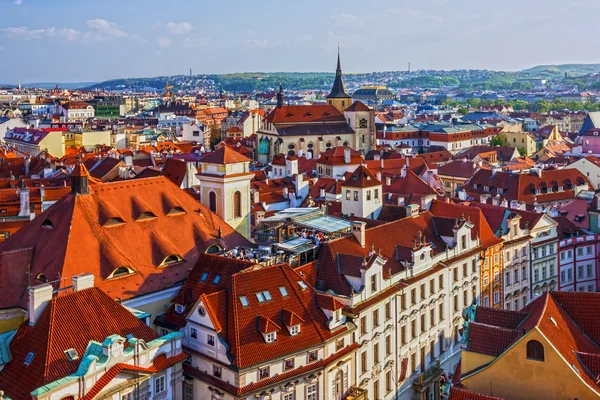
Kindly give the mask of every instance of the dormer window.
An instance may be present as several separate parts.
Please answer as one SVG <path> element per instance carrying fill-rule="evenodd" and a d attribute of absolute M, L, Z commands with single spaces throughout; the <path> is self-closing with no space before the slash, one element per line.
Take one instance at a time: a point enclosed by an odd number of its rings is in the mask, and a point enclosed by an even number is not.
<path fill-rule="evenodd" d="M 503 194 L 503 189 L 499 188 L 497 190 L 498 195 L 499 194 Z"/>
<path fill-rule="evenodd" d="M 107 279 L 109 279 L 124 276 L 130 274 L 134 272 L 131 268 L 124 266 L 116 269 L 111 273 Z"/>
<path fill-rule="evenodd" d="M 552 193 L 553 189 L 552 191 L 552 187 L 548 187 L 547 189 L 547 193 Z"/>
<path fill-rule="evenodd" d="M 489 186 L 484 186 L 484 192 L 489 192 L 490 189 Z"/>
<path fill-rule="evenodd" d="M 181 262 L 182 260 L 183 262 L 183 258 L 178 255 L 170 255 L 166 257 L 160 265 L 161 266 L 165 266 Z"/>
<path fill-rule="evenodd" d="M 308 287 L 305 282 L 301 281 L 297 281 L 298 285 L 300 286 L 301 290 L 306 290 Z"/>
<path fill-rule="evenodd" d="M 539 188 L 536 188 L 535 191 L 536 196 L 537 195 L 541 194 L 541 192 Z"/>
<path fill-rule="evenodd" d="M 268 343 L 272 343 L 276 341 L 277 335 L 276 337 L 276 332 L 271 332 L 266 334 L 265 335 L 265 342 Z"/>
<path fill-rule="evenodd" d="M 562 192 L 563 190 L 563 186 L 558 186 L 558 192 Z"/>
<path fill-rule="evenodd" d="M 177 314 L 181 314 L 183 313 L 185 308 L 184 305 L 180 304 L 175 304 L 175 311 Z"/>
<path fill-rule="evenodd" d="M 476 184 L 473 185 L 475 190 L 476 189 L 478 188 L 478 184 L 474 183 Z"/>
<path fill-rule="evenodd" d="M 66 349 L 65 353 L 69 361 L 74 361 L 80 358 L 79 357 L 77 350 L 73 348 L 71 348 L 67 350 Z"/>
<path fill-rule="evenodd" d="M 291 336 L 295 336 L 299 334 L 300 332 L 300 326 L 299 324 L 290 327 L 289 330 Z"/>
<path fill-rule="evenodd" d="M 126 223 L 125 222 L 122 218 L 118 217 L 114 217 L 109 219 L 102 225 L 105 227 L 122 225 Z"/>
<path fill-rule="evenodd" d="M 185 210 L 182 208 L 178 206 L 176 206 L 172 208 L 167 214 L 169 216 L 173 215 L 177 215 L 185 213 Z"/>

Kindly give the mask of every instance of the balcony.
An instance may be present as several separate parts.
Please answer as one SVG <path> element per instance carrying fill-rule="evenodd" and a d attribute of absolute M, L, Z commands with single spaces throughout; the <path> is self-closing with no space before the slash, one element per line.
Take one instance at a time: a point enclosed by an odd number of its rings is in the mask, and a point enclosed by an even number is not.
<path fill-rule="evenodd" d="M 345 399 L 348 400 L 368 400 L 368 391 L 365 389 L 356 386 L 352 386 L 348 391 L 346 396 Z"/>

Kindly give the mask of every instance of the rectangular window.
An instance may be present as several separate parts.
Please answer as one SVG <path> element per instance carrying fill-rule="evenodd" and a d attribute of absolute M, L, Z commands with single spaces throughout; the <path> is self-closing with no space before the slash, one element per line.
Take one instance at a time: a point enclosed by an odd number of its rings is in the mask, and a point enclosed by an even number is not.
<path fill-rule="evenodd" d="M 366 373 L 368 369 L 367 352 L 365 351 L 361 353 L 361 369 L 362 373 Z"/>
<path fill-rule="evenodd" d="M 221 371 L 222 373 L 221 367 L 217 365 L 213 365 L 213 376 L 218 377 L 216 378 L 221 378 Z"/>
<path fill-rule="evenodd" d="M 207 334 L 207 344 L 214 347 L 215 345 L 215 336 L 210 334 Z"/>
<path fill-rule="evenodd" d="M 392 346 L 391 339 L 391 335 L 387 335 L 385 339 L 385 344 L 386 356 L 390 355 L 392 352 Z"/>
<path fill-rule="evenodd" d="M 439 286 L 440 290 L 444 288 L 444 279 L 443 275 L 440 275 L 439 278 Z"/>
<path fill-rule="evenodd" d="M 407 326 L 405 325 L 400 328 L 401 338 L 401 344 L 404 345 L 407 343 L 407 339 L 406 334 Z"/>
<path fill-rule="evenodd" d="M 413 373 L 416 372 L 417 368 L 416 355 L 416 353 L 412 353 L 410 357 L 411 369 Z"/>
<path fill-rule="evenodd" d="M 586 254 L 588 255 L 592 254 L 592 248 L 593 247 L 589 246 L 587 247 L 586 248 Z"/>
<path fill-rule="evenodd" d="M 371 275 L 370 281 L 371 285 L 371 292 L 373 292 L 377 291 L 377 275 L 373 274 L 375 275 Z"/>
<path fill-rule="evenodd" d="M 438 315 L 439 320 L 442 321 L 445 319 L 444 312 L 444 306 L 442 302 L 439 306 Z"/>
<path fill-rule="evenodd" d="M 539 269 L 535 269 L 534 272 L 534 282 L 540 281 L 539 280 Z"/>
<path fill-rule="evenodd" d="M 454 295 L 453 299 L 454 311 L 455 312 L 457 312 L 459 309 L 458 299 L 458 295 Z"/>
<path fill-rule="evenodd" d="M 314 384 L 307 386 L 307 400 L 316 400 L 318 399 L 317 384 Z"/>
<path fill-rule="evenodd" d="M 416 290 L 414 287 L 411 291 L 411 301 L 412 305 L 416 305 L 417 301 Z"/>
<path fill-rule="evenodd" d="M 133 392 L 128 392 L 130 393 L 124 394 L 121 396 L 121 400 L 133 400 Z"/>
<path fill-rule="evenodd" d="M 373 312 L 373 327 L 375 328 L 379 326 L 379 310 L 377 309 L 376 308 Z"/>
<path fill-rule="evenodd" d="M 412 320 L 411 323 L 411 334 L 413 339 L 417 337 L 418 336 L 416 326 L 416 320 Z"/>
<path fill-rule="evenodd" d="M 467 239 L 466 235 L 462 235 L 461 238 L 461 249 L 463 249 L 463 250 L 467 248 Z"/>
<path fill-rule="evenodd" d="M 494 292 L 494 304 L 498 304 L 499 302 L 499 292 L 495 291 L 497 292 Z"/>
<path fill-rule="evenodd" d="M 425 314 L 421 314 L 420 318 L 421 332 L 421 333 L 425 333 L 427 328 L 426 323 L 426 316 Z"/>
<path fill-rule="evenodd" d="M 161 375 L 163 376 L 156 377 L 154 381 L 154 394 L 156 395 L 162 393 L 166 390 L 165 385 L 166 378 L 165 375 Z"/>
<path fill-rule="evenodd" d="M 379 198 L 379 191 L 378 189 L 374 189 L 374 198 L 377 199 Z"/>
<path fill-rule="evenodd" d="M 466 307 L 468 303 L 468 292 L 469 291 L 465 290 L 463 292 L 463 303 L 464 307 Z"/>
<path fill-rule="evenodd" d="M 351 192 L 350 190 L 346 190 L 346 200 L 351 200 Z"/>
<path fill-rule="evenodd" d="M 289 358 L 284 361 L 284 371 L 288 371 L 289 370 L 294 369 L 294 367 L 295 363 L 294 358 Z"/>
<path fill-rule="evenodd" d="M 359 201 L 359 193 L 358 191 L 354 191 L 354 201 Z"/>
<path fill-rule="evenodd" d="M 367 318 L 366 316 L 362 316 L 360 322 L 360 331 L 361 335 L 363 335 L 367 333 Z"/>
<path fill-rule="evenodd" d="M 505 283 L 506 285 L 510 285 L 511 284 L 510 280 L 511 276 L 510 277 L 510 272 L 507 271 L 505 274 Z"/>
<path fill-rule="evenodd" d="M 373 356 L 374 362 L 375 364 L 379 363 L 380 360 L 379 355 L 379 344 L 378 342 L 373 344 Z"/>
<path fill-rule="evenodd" d="M 477 272 L 477 262 L 476 260 L 472 260 L 472 272 L 475 273 Z"/>
<path fill-rule="evenodd" d="M 578 256 L 582 256 L 583 254 L 583 248 L 579 247 L 581 248 L 577 248 L 577 254 Z"/>
<path fill-rule="evenodd" d="M 374 400 L 378 400 L 380 399 L 379 394 L 379 389 L 380 391 L 379 384 L 379 380 L 377 379 L 378 380 L 374 380 L 373 385 L 374 396 Z"/>
<path fill-rule="evenodd" d="M 435 292 L 435 280 L 431 279 L 433 280 L 430 280 L 430 293 L 432 296 Z"/>
<path fill-rule="evenodd" d="M 345 342 L 344 338 L 343 338 L 336 340 L 336 351 L 339 351 L 345 347 Z"/>
<path fill-rule="evenodd" d="M 386 321 L 390 320 L 392 317 L 391 305 L 391 301 L 390 301 L 385 304 L 385 311 Z"/>
<path fill-rule="evenodd" d="M 463 266 L 463 278 L 468 276 L 468 271 L 467 267 L 468 269 L 467 263 L 464 263 Z"/>
<path fill-rule="evenodd" d="M 269 366 L 264 366 L 266 367 L 259 368 L 259 380 L 263 380 L 264 379 L 269 378 L 270 374 L 270 370 Z"/>
<path fill-rule="evenodd" d="M 295 400 L 295 394 L 293 391 L 292 393 L 288 393 L 283 395 L 282 400 Z"/>
<path fill-rule="evenodd" d="M 401 298 L 401 304 L 402 310 L 406 310 L 407 308 L 406 297 L 406 293 L 402 293 Z"/>
<path fill-rule="evenodd" d="M 192 327 L 190 330 L 190 337 L 194 339 L 197 339 L 197 329 Z"/>
<path fill-rule="evenodd" d="M 519 273 L 518 269 L 515 269 L 514 272 L 514 282 L 515 284 L 519 282 Z"/>
<path fill-rule="evenodd" d="M 386 381 L 386 393 L 390 393 L 393 389 L 392 376 L 391 370 L 387 370 L 386 373 L 385 379 Z"/>
<path fill-rule="evenodd" d="M 369 190 L 367 190 L 366 195 L 367 201 L 370 201 L 371 199 L 371 191 Z"/>
<path fill-rule="evenodd" d="M 457 282 L 459 278 L 458 277 L 458 267 L 455 267 L 453 270 L 453 282 Z"/>
<path fill-rule="evenodd" d="M 592 273 L 592 265 L 590 264 L 589 263 L 586 267 L 586 272 L 588 279 L 590 276 L 591 278 L 593 274 Z"/>
<path fill-rule="evenodd" d="M 435 326 L 435 308 L 432 308 L 430 311 L 430 324 L 432 327 Z"/>
<path fill-rule="evenodd" d="M 308 354 L 308 362 L 310 363 L 315 362 L 318 358 L 318 353 L 315 349 L 315 351 L 310 351 Z"/>
<path fill-rule="evenodd" d="M 420 288 L 421 300 L 425 300 L 426 298 L 426 286 L 424 283 L 420 285 Z"/>

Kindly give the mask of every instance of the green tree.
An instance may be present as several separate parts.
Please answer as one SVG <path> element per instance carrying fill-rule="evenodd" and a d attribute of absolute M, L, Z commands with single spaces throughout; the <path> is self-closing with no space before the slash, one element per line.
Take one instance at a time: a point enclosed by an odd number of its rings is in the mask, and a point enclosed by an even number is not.
<path fill-rule="evenodd" d="M 493 146 L 502 146 L 505 144 L 500 136 L 496 136 L 490 141 L 490 145 Z"/>
<path fill-rule="evenodd" d="M 463 115 L 467 115 L 469 112 L 467 108 L 459 108 L 458 111 L 459 114 L 465 116 Z"/>
<path fill-rule="evenodd" d="M 527 154 L 527 153 L 524 147 L 520 147 L 519 146 L 518 151 L 521 156 L 526 156 Z"/>

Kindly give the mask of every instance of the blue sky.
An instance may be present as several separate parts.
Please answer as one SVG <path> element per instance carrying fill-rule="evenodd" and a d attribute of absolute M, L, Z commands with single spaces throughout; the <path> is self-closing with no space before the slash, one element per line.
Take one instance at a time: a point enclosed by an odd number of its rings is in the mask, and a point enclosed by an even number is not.
<path fill-rule="evenodd" d="M 506 0 L 499 2 L 476 0 L 377 0 L 314 1 L 266 0 L 256 2 L 232 0 L 213 1 L 147 0 L 0 0 L 0 82 L 81 81 L 97 81 L 111 78 L 187 74 L 192 67 L 194 73 L 216 73 L 262 71 L 332 71 L 335 67 L 335 55 L 338 41 L 341 47 L 343 69 L 349 72 L 361 72 L 405 69 L 410 60 L 414 69 L 485 68 L 503 70 L 513 70 L 551 63 L 600 62 L 596 51 L 600 28 L 596 21 L 600 11 L 600 0 Z"/>

